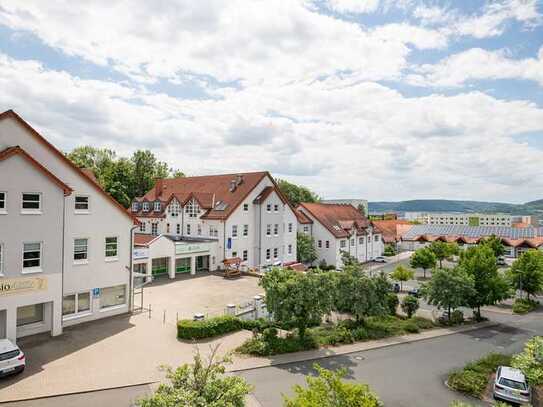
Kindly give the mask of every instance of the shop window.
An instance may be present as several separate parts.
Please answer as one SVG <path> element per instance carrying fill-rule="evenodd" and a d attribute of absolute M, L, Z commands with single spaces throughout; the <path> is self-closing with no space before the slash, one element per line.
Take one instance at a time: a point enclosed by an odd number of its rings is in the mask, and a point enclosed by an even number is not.
<path fill-rule="evenodd" d="M 44 303 L 39 303 L 41 304 L 36 304 L 20 307 L 17 308 L 17 320 L 16 324 L 18 327 L 37 323 L 42 323 L 44 320 Z"/>
<path fill-rule="evenodd" d="M 119 286 L 107 287 L 101 289 L 100 303 L 100 307 L 102 309 L 126 304 L 126 285 L 117 285 Z"/>

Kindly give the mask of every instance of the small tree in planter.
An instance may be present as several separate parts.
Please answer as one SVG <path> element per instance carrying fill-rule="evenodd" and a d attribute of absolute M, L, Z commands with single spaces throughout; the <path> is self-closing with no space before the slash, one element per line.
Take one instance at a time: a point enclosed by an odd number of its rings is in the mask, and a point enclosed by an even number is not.
<path fill-rule="evenodd" d="M 423 268 L 423 275 L 426 279 L 426 270 L 435 268 L 437 263 L 437 259 L 434 253 L 428 248 L 424 247 L 415 251 L 410 260 L 410 266 L 415 269 L 418 268 Z"/>
<path fill-rule="evenodd" d="M 401 304 L 401 307 L 403 311 L 407 314 L 408 318 L 411 318 L 416 312 L 419 308 L 419 300 L 415 297 L 411 295 L 407 295 L 403 300 Z"/>
<path fill-rule="evenodd" d="M 407 268 L 401 265 L 400 265 L 396 267 L 396 268 L 390 275 L 391 278 L 395 280 L 400 282 L 400 289 L 402 292 L 403 288 L 403 282 L 408 281 L 414 278 L 414 271 Z"/>
<path fill-rule="evenodd" d="M 531 295 L 534 295 L 543 291 L 543 252 L 536 250 L 529 250 L 524 253 L 513 263 L 509 272 L 509 278 L 512 285 L 516 290 L 524 291 L 529 299 Z"/>

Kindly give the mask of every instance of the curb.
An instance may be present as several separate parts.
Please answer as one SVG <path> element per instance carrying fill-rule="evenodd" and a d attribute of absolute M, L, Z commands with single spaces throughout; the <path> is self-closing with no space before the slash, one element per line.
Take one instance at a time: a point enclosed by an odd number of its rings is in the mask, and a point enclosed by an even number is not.
<path fill-rule="evenodd" d="M 375 344 L 372 346 L 371 341 L 358 343 L 361 344 L 370 345 L 360 349 L 350 350 L 341 350 L 342 347 L 352 346 L 346 345 L 328 349 L 335 349 L 333 354 L 309 356 L 307 357 L 299 357 L 303 351 L 290 354 L 293 356 L 291 360 L 279 361 L 271 361 L 268 359 L 252 357 L 259 362 L 253 366 L 229 369 L 225 371 L 233 373 L 284 365 L 306 361 L 310 361 L 330 358 L 343 355 L 347 355 L 362 352 L 394 346 L 407 344 L 457 334 L 499 325 L 499 322 L 487 321 L 453 330 L 449 329 L 432 336 L 426 337 L 413 337 L 418 334 L 411 334 L 398 337 L 390 337 L 391 341 L 389 343 Z M 408 340 L 397 340 L 400 338 L 405 338 Z M 308 353 L 313 351 L 304 351 Z"/>

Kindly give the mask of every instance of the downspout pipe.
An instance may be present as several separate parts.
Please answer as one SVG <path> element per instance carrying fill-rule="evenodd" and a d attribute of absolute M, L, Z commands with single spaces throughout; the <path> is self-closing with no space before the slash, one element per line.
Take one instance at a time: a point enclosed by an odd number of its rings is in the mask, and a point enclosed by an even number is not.
<path fill-rule="evenodd" d="M 140 225 L 133 225 L 130 230 L 130 244 L 129 253 L 130 257 L 129 262 L 129 312 L 133 311 L 134 298 L 133 275 L 133 258 L 134 236 L 134 232 Z"/>

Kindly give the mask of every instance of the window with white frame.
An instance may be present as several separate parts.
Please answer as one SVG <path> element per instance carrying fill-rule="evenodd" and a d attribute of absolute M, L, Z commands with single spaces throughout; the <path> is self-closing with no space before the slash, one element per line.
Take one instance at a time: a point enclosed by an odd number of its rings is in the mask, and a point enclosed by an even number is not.
<path fill-rule="evenodd" d="M 267 261 L 271 260 L 271 249 L 267 248 L 269 249 L 266 249 L 266 259 Z"/>
<path fill-rule="evenodd" d="M 137 212 L 139 209 L 139 203 L 136 201 L 135 200 L 132 204 L 132 210 L 133 212 Z"/>
<path fill-rule="evenodd" d="M 278 236 L 279 229 L 279 225 L 278 224 L 274 224 L 274 235 L 277 236 Z"/>
<path fill-rule="evenodd" d="M 76 293 L 63 296 L 62 311 L 62 315 L 65 316 L 75 315 L 88 312 L 90 311 L 91 302 L 90 301 L 90 294 L 89 290 L 84 292 Z"/>
<path fill-rule="evenodd" d="M 243 255 L 242 259 L 243 261 L 247 261 L 248 259 L 248 250 L 243 250 Z"/>
<path fill-rule="evenodd" d="M 6 199 L 7 193 L 5 192 L 0 192 L 0 212 L 5 212 L 6 210 Z"/>
<path fill-rule="evenodd" d="M 374 241 L 377 242 L 379 241 L 380 237 L 379 235 L 374 235 Z"/>
<path fill-rule="evenodd" d="M 37 211 L 41 210 L 41 193 L 23 193 L 22 196 L 22 209 L 24 210 L 33 211 Z"/>
<path fill-rule="evenodd" d="M 355 238 L 351 239 L 350 244 L 353 248 L 355 245 L 355 239 L 353 239 Z"/>
<path fill-rule="evenodd" d="M 202 235 L 202 226 L 201 224 L 197 224 L 197 235 L 200 236 Z"/>
<path fill-rule="evenodd" d="M 305 234 L 309 233 L 309 226 L 304 226 L 303 229 L 304 233 L 307 233 Z"/>
<path fill-rule="evenodd" d="M 166 226 L 166 233 L 170 234 L 168 233 L 170 233 L 170 223 L 167 223 Z"/>
<path fill-rule="evenodd" d="M 0 275 L 3 275 L 3 271 L 4 269 L 3 264 L 4 258 L 3 245 L 4 244 L 0 243 Z"/>
<path fill-rule="evenodd" d="M 189 201 L 185 207 L 185 212 L 189 218 L 195 218 L 197 217 L 200 210 L 200 208 L 196 200 L 193 199 Z"/>
<path fill-rule="evenodd" d="M 89 210 L 89 196 L 75 196 L 75 211 L 78 212 L 88 212 Z"/>
<path fill-rule="evenodd" d="M 288 247 L 288 254 L 291 255 L 292 253 L 292 244 L 289 244 Z"/>
<path fill-rule="evenodd" d="M 215 225 L 210 225 L 209 227 L 209 231 L 211 237 L 218 237 L 218 230 Z"/>
<path fill-rule="evenodd" d="M 123 305 L 126 303 L 126 285 L 117 285 L 119 286 L 107 287 L 101 289 L 100 302 L 100 309 Z"/>
<path fill-rule="evenodd" d="M 279 208 L 279 206 L 280 205 L 276 204 L 274 206 L 274 212 L 278 212 Z"/>
<path fill-rule="evenodd" d="M 267 236 L 271 236 L 271 224 L 267 224 L 266 229 L 266 234 Z"/>
<path fill-rule="evenodd" d="M 160 212 L 161 210 L 161 202 L 159 201 L 155 201 L 154 204 L 154 211 L 156 212 Z"/>
<path fill-rule="evenodd" d="M 359 237 L 359 243 L 360 245 L 364 244 L 364 237 Z"/>
<path fill-rule="evenodd" d="M 237 225 L 232 225 L 232 237 L 235 238 L 237 237 Z"/>
<path fill-rule="evenodd" d="M 88 239 L 86 238 L 76 238 L 78 239 L 74 239 L 74 253 L 73 257 L 74 261 L 84 261 L 88 259 Z"/>
<path fill-rule="evenodd" d="M 116 237 L 106 237 L 105 240 L 105 257 L 108 258 L 116 258 L 118 255 L 118 238 Z"/>
<path fill-rule="evenodd" d="M 277 259 L 278 257 L 278 248 L 274 248 L 273 252 L 274 254 L 274 259 Z"/>
<path fill-rule="evenodd" d="M 32 242 L 30 243 L 23 243 L 23 269 L 36 269 L 41 267 L 42 249 L 42 242 Z"/>
<path fill-rule="evenodd" d="M 151 234 L 156 236 L 157 234 L 158 236 L 158 223 L 154 222 L 156 223 L 151 223 Z"/>
<path fill-rule="evenodd" d="M 172 217 L 177 217 L 181 211 L 181 207 L 179 203 L 176 199 L 173 199 L 170 203 L 168 207 L 168 211 Z"/>
<path fill-rule="evenodd" d="M 322 248 L 322 240 L 318 240 L 317 246 L 319 247 L 317 248 Z"/>
<path fill-rule="evenodd" d="M 146 230 L 146 224 L 145 222 L 141 222 L 140 225 L 140 232 L 145 232 Z"/>
<path fill-rule="evenodd" d="M 176 224 L 176 233 L 178 236 L 181 232 L 181 226 L 180 224 Z"/>
<path fill-rule="evenodd" d="M 250 204 L 246 203 L 244 204 L 243 205 L 243 211 L 246 212 L 249 210 L 249 205 Z"/>
<path fill-rule="evenodd" d="M 243 236 L 246 237 L 248 236 L 249 226 L 248 224 L 244 224 L 243 227 Z"/>
<path fill-rule="evenodd" d="M 232 251 L 232 256 L 233 258 L 237 257 L 237 251 Z"/>
<path fill-rule="evenodd" d="M 266 207 L 266 211 L 269 212 L 271 212 L 272 204 L 270 203 L 268 203 Z"/>
<path fill-rule="evenodd" d="M 43 323 L 44 321 L 44 304 L 42 303 L 19 307 L 17 308 L 16 323 L 17 327 L 34 324 Z"/>
<path fill-rule="evenodd" d="M 345 248 L 346 246 L 346 240 L 342 239 L 341 241 L 340 239 L 340 248 Z"/>
<path fill-rule="evenodd" d="M 186 227 L 186 233 L 187 235 L 191 235 L 191 224 L 187 224 Z"/>
<path fill-rule="evenodd" d="M 328 248 L 326 249 L 330 248 L 330 243 L 327 239 L 325 243 L 325 248 Z"/>
<path fill-rule="evenodd" d="M 143 202 L 143 210 L 144 212 L 148 212 L 150 208 L 149 203 L 150 202 Z"/>
<path fill-rule="evenodd" d="M 293 225 L 292 223 L 288 223 L 288 232 L 291 233 L 292 233 L 293 229 Z"/>

